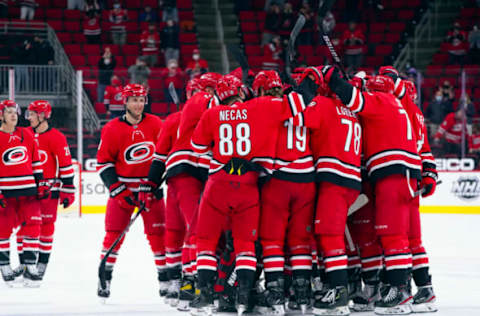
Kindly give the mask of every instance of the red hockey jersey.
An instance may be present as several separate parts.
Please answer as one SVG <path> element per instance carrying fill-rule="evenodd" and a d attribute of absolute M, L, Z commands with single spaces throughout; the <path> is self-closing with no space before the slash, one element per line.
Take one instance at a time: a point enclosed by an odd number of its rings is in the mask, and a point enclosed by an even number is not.
<path fill-rule="evenodd" d="M 452 143 L 457 144 L 461 144 L 462 134 L 463 130 L 467 136 L 468 132 L 465 124 L 465 128 L 461 128 L 463 127 L 462 121 L 455 118 L 455 113 L 448 113 L 441 125 L 439 127 L 437 132 L 434 137 L 434 139 L 439 140 L 443 135 L 446 141 Z"/>
<path fill-rule="evenodd" d="M 178 128 L 180 121 L 181 115 L 181 111 L 179 111 L 169 115 L 163 123 L 155 149 L 152 163 L 149 174 L 149 180 L 154 182 L 160 184 L 162 176 L 165 170 L 165 165 L 168 154 L 171 150 L 177 139 Z"/>
<path fill-rule="evenodd" d="M 178 138 L 168 156 L 166 163 L 166 177 L 168 178 L 181 173 L 187 173 L 197 178 L 202 181 L 206 180 L 208 172 L 209 164 L 210 159 L 208 155 L 200 155 L 193 150 L 191 143 L 191 138 L 196 126 L 202 115 L 205 111 L 219 104 L 217 98 L 205 92 L 201 91 L 192 96 L 185 104 L 182 112 L 178 129 Z"/>
<path fill-rule="evenodd" d="M 105 90 L 104 95 L 104 104 L 109 107 L 107 108 L 111 111 L 124 111 L 125 109 L 122 94 L 123 87 L 121 86 L 116 86 L 108 85 Z"/>
<path fill-rule="evenodd" d="M 37 142 L 35 141 L 33 133 L 27 128 L 17 127 L 13 133 L 6 133 L 0 130 L 0 153 L 1 157 L 0 166 L 0 190 L 5 197 L 15 197 L 36 195 L 37 191 L 37 182 L 43 178 L 43 172 L 39 155 Z"/>
<path fill-rule="evenodd" d="M 72 164 L 70 150 L 65 136 L 61 132 L 54 128 L 49 128 L 48 130 L 40 134 L 36 133 L 34 138 L 38 141 L 39 151 L 39 155 L 44 178 L 48 180 L 52 186 L 51 187 L 52 197 L 57 198 L 60 187 L 62 183 L 65 185 L 73 185 L 74 171 Z"/>
<path fill-rule="evenodd" d="M 315 167 L 318 181 L 325 181 L 357 190 L 361 190 L 361 177 L 362 129 L 356 114 L 344 107 L 338 99 L 333 99 L 321 96 L 316 96 L 303 113 L 304 125 L 310 129 L 311 135 L 309 144 L 315 160 Z"/>
<path fill-rule="evenodd" d="M 359 115 L 363 131 L 363 150 L 365 157 L 369 177 L 374 181 L 392 174 L 401 174 L 406 175 L 408 169 L 411 178 L 421 179 L 421 161 L 417 151 L 416 138 L 413 131 L 411 122 L 407 112 L 399 101 L 394 95 L 381 92 L 360 92 L 357 88 L 353 87 L 350 101 L 346 102 L 346 106 Z"/>
<path fill-rule="evenodd" d="M 114 119 L 105 125 L 102 131 L 101 140 L 97 154 L 97 168 L 103 181 L 107 187 L 118 181 L 126 183 L 130 187 L 133 192 L 137 191 L 140 182 L 147 179 L 157 140 L 162 124 L 161 120 L 156 115 L 144 114 L 143 118 L 139 124 L 133 125 L 126 121 L 124 117 Z"/>
<path fill-rule="evenodd" d="M 231 106 L 218 106 L 205 112 L 197 126 L 192 137 L 192 145 L 197 153 L 205 153 L 211 150 L 213 155 L 210 164 L 210 174 L 218 172 L 233 158 L 240 158 L 259 165 L 266 171 L 271 174 L 274 169 L 275 163 L 274 156 L 276 152 L 276 145 L 278 137 L 278 126 L 284 121 L 294 116 L 306 108 L 300 95 L 293 93 L 288 97 L 281 98 L 267 97 L 259 97 L 244 103 L 237 103 Z"/>
<path fill-rule="evenodd" d="M 160 36 L 158 32 L 151 33 L 147 30 L 145 30 L 142 34 L 140 40 L 140 42 L 142 46 L 142 54 L 145 55 L 154 55 L 158 54 L 159 50 L 160 40 Z"/>

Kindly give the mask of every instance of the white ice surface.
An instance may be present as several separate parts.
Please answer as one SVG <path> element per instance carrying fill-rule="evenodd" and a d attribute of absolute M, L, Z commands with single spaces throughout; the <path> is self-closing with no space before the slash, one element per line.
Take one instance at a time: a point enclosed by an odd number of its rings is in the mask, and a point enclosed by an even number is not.
<path fill-rule="evenodd" d="M 165 315 L 187 315 L 171 308 L 163 303 L 158 296 L 158 284 L 152 255 L 143 232 L 143 226 L 140 220 L 133 227 L 126 239 L 118 258 L 112 281 L 111 296 L 106 305 L 101 305 L 96 295 L 98 265 L 102 239 L 104 234 L 103 223 L 104 215 L 85 215 L 81 218 L 59 218 L 56 225 L 54 248 L 44 281 L 39 289 L 19 288 L 9 288 L 0 280 L 0 315 Z M 455 316 L 480 315 L 480 215 L 422 214 L 424 244 L 429 254 L 433 279 L 439 310 L 435 315 Z M 17 259 L 16 251 L 12 251 L 12 265 L 16 267 Z M 373 313 L 361 313 L 360 315 L 373 315 Z"/>

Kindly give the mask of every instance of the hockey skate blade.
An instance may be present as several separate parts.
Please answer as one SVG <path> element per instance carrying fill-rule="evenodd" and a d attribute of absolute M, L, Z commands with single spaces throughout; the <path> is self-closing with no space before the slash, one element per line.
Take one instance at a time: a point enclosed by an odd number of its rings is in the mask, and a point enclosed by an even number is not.
<path fill-rule="evenodd" d="M 351 307 L 350 309 L 356 312 L 367 312 L 374 311 L 374 305 L 372 304 L 356 304 L 354 303 Z"/>
<path fill-rule="evenodd" d="M 349 306 L 340 306 L 342 307 L 338 307 L 331 309 L 325 309 L 313 308 L 313 314 L 316 315 L 327 315 L 331 316 L 342 315 L 350 315 L 350 311 L 348 307 Z"/>
<path fill-rule="evenodd" d="M 273 305 L 272 308 L 273 310 L 269 313 L 272 315 L 280 315 L 278 316 L 284 315 L 286 314 L 285 307 L 284 305 Z"/>
<path fill-rule="evenodd" d="M 378 315 L 404 315 L 412 313 L 412 309 L 410 304 L 403 304 L 393 307 L 375 307 L 374 309 L 374 313 Z"/>
<path fill-rule="evenodd" d="M 300 304 L 300 308 L 302 316 L 303 315 L 305 315 L 307 311 L 307 305 L 305 304 Z"/>
<path fill-rule="evenodd" d="M 237 316 L 241 316 L 245 313 L 246 309 L 246 306 L 244 305 L 238 305 L 237 310 Z"/>
<path fill-rule="evenodd" d="M 428 302 L 420 304 L 412 304 L 411 306 L 412 312 L 417 313 L 426 313 L 439 311 L 434 301 L 432 302 Z"/>
<path fill-rule="evenodd" d="M 106 305 L 107 301 L 107 298 L 105 297 L 99 297 L 99 300 L 102 305 Z"/>
<path fill-rule="evenodd" d="M 39 288 L 41 286 L 41 282 L 40 280 L 36 281 L 31 280 L 27 279 L 24 279 L 23 286 L 29 288 Z"/>
<path fill-rule="evenodd" d="M 189 311 L 190 309 L 189 305 L 190 301 L 186 300 L 179 300 L 177 307 L 177 310 L 182 311 Z"/>

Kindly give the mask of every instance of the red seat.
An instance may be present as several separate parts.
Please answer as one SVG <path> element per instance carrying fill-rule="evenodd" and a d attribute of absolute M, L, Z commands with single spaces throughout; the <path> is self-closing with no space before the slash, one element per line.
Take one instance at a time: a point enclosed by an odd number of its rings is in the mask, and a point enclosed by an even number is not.
<path fill-rule="evenodd" d="M 261 47 L 258 45 L 246 45 L 245 48 L 245 52 L 247 56 L 255 56 L 262 55 L 263 53 Z"/>
<path fill-rule="evenodd" d="M 95 103 L 94 107 L 97 114 L 106 114 L 106 108 L 104 103 L 99 102 L 95 102 Z"/>
<path fill-rule="evenodd" d="M 430 65 L 426 67 L 426 72 L 428 76 L 436 76 L 441 75 L 443 74 L 444 66 L 442 65 Z"/>
<path fill-rule="evenodd" d="M 104 45 L 102 51 L 103 51 L 105 47 L 109 47 L 113 55 L 115 56 L 119 55 L 120 49 L 121 48 L 117 45 L 112 44 L 110 45 Z"/>
<path fill-rule="evenodd" d="M 82 55 L 69 55 L 70 61 L 74 67 L 79 66 L 84 66 L 85 64 L 85 57 Z"/>
<path fill-rule="evenodd" d="M 139 53 L 139 49 L 138 45 L 124 45 L 122 48 L 123 54 L 128 55 L 138 55 Z"/>
<path fill-rule="evenodd" d="M 127 43 L 140 43 L 140 35 L 142 34 L 136 33 L 127 33 Z"/>
<path fill-rule="evenodd" d="M 450 76 L 461 76 L 461 70 L 459 66 L 457 65 L 449 65 L 445 66 L 445 75 Z"/>
<path fill-rule="evenodd" d="M 405 23 L 399 22 L 393 22 L 389 24 L 389 28 L 390 32 L 403 32 L 405 28 Z"/>
<path fill-rule="evenodd" d="M 63 17 L 63 10 L 59 9 L 47 9 L 45 14 L 46 14 L 49 20 L 61 20 Z"/>
<path fill-rule="evenodd" d="M 86 39 L 83 33 L 73 33 L 71 34 L 72 40 L 72 42 L 77 43 L 85 43 L 86 41 Z"/>
<path fill-rule="evenodd" d="M 70 33 L 66 32 L 57 32 L 56 34 L 58 38 L 61 43 L 70 43 L 71 41 L 71 37 Z"/>
<path fill-rule="evenodd" d="M 85 44 L 87 45 L 83 45 L 83 52 L 86 54 L 91 55 L 95 55 L 99 56 L 101 53 L 100 45 L 99 45 Z"/>
<path fill-rule="evenodd" d="M 49 20 L 48 23 L 54 30 L 58 32 L 63 30 L 63 25 L 62 21 L 58 20 Z"/>
<path fill-rule="evenodd" d="M 384 37 L 384 33 L 370 33 L 369 36 L 369 42 L 372 43 L 379 43 L 383 42 Z"/>
<path fill-rule="evenodd" d="M 156 90 L 151 90 L 151 94 L 150 92 L 153 101 L 157 102 L 158 101 L 164 101 L 165 99 L 165 98 L 164 94 L 163 89 L 154 89 Z"/>
<path fill-rule="evenodd" d="M 81 28 L 80 27 L 80 23 L 77 21 L 65 21 L 64 26 L 65 24 L 65 30 L 71 32 L 76 32 L 76 33 L 80 32 Z"/>
<path fill-rule="evenodd" d="M 255 21 L 256 19 L 256 15 L 254 11 L 242 11 L 239 13 L 239 17 L 240 21 Z"/>
<path fill-rule="evenodd" d="M 262 56 L 247 56 L 248 62 L 251 67 L 256 68 L 261 67 L 264 57 Z"/>
<path fill-rule="evenodd" d="M 308 65 L 316 66 L 325 64 L 324 63 L 324 59 L 326 59 L 322 56 L 309 55 L 306 60 Z"/>
<path fill-rule="evenodd" d="M 266 18 L 266 12 L 262 10 L 263 11 L 257 11 L 257 20 L 260 21 L 264 22 Z"/>
<path fill-rule="evenodd" d="M 125 65 L 128 67 L 136 63 L 136 58 L 137 60 L 138 55 L 127 55 L 129 56 L 125 56 Z M 118 60 L 117 61 L 118 63 Z"/>
<path fill-rule="evenodd" d="M 247 33 L 249 34 L 244 34 L 243 39 L 245 44 L 260 44 L 260 34 L 256 33 Z"/>
<path fill-rule="evenodd" d="M 180 43 L 188 43 L 192 44 L 197 43 L 197 39 L 195 33 L 185 33 L 181 32 L 179 37 Z"/>
<path fill-rule="evenodd" d="M 305 56 L 310 56 L 314 54 L 313 47 L 310 45 L 299 45 L 298 48 L 298 53 L 302 56 L 307 57 Z"/>
<path fill-rule="evenodd" d="M 64 16 L 65 20 L 78 20 L 82 19 L 82 11 L 78 10 L 64 10 Z"/>
<path fill-rule="evenodd" d="M 51 0 L 51 3 L 53 7 L 64 9 L 67 7 L 67 0 Z"/>
<path fill-rule="evenodd" d="M 154 9 L 157 9 L 158 7 L 158 1 L 154 0 L 143 0 L 143 7 L 148 6 L 149 6 Z"/>
<path fill-rule="evenodd" d="M 87 64 L 93 66 L 99 65 L 98 64 L 98 62 L 100 58 L 100 55 L 88 55 L 87 58 Z"/>
<path fill-rule="evenodd" d="M 414 15 L 415 12 L 412 10 L 402 10 L 398 12 L 398 18 L 401 20 L 409 20 L 413 19 Z"/>
<path fill-rule="evenodd" d="M 191 56 L 193 52 L 193 50 L 198 49 L 198 45 L 182 45 L 180 48 L 181 55 L 189 55 Z"/>
<path fill-rule="evenodd" d="M 81 48 L 80 44 L 67 44 L 63 46 L 68 56 L 69 55 L 77 55 L 82 54 Z"/>
<path fill-rule="evenodd" d="M 180 10 L 192 10 L 192 1 L 190 0 L 180 0 L 182 1 L 177 1 L 177 8 Z"/>
<path fill-rule="evenodd" d="M 258 31 L 258 27 L 256 22 L 241 22 L 241 26 L 242 32 L 247 33 L 251 33 L 256 32 Z"/>
<path fill-rule="evenodd" d="M 448 61 L 448 55 L 445 53 L 438 53 L 434 55 L 433 59 L 433 63 L 436 64 L 446 64 Z"/>
<path fill-rule="evenodd" d="M 152 113 L 159 114 L 166 114 L 168 111 L 168 103 L 160 102 L 153 102 L 151 105 L 151 107 Z"/>
<path fill-rule="evenodd" d="M 127 32 L 138 32 L 139 30 L 139 25 L 136 21 L 134 22 L 126 22 L 126 28 Z"/>
<path fill-rule="evenodd" d="M 135 9 L 140 8 L 141 2 L 137 0 L 124 0 L 125 6 L 125 8 L 130 9 Z"/>
<path fill-rule="evenodd" d="M 194 19 L 194 12 L 192 11 L 179 11 L 178 13 L 180 22 L 181 21 L 193 21 Z"/>
<path fill-rule="evenodd" d="M 391 54 L 393 49 L 391 45 L 377 45 L 375 48 L 375 55 L 379 55 L 384 56 L 389 55 Z"/>
<path fill-rule="evenodd" d="M 384 57 L 382 56 L 367 56 L 365 59 L 365 65 L 373 67 L 379 67 L 377 66 L 383 64 L 384 60 Z"/>

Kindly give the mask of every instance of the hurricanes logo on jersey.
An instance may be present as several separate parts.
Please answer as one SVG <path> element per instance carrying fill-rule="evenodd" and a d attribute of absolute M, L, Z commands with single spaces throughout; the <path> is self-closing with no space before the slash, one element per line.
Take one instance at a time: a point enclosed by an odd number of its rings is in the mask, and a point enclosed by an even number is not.
<path fill-rule="evenodd" d="M 39 150 L 39 153 L 40 161 L 42 165 L 46 163 L 48 159 L 48 155 L 47 155 L 46 151 L 42 150 Z"/>
<path fill-rule="evenodd" d="M 27 161 L 28 159 L 27 151 L 26 147 L 22 146 L 18 146 L 7 149 L 2 155 L 2 159 L 4 164 L 7 165 L 12 165 L 21 164 Z"/>
<path fill-rule="evenodd" d="M 148 161 L 152 158 L 154 151 L 155 146 L 153 142 L 142 142 L 140 143 L 132 144 L 125 150 L 124 155 L 125 162 L 128 164 L 139 164 Z"/>

